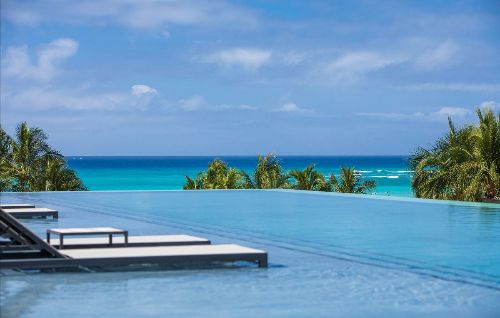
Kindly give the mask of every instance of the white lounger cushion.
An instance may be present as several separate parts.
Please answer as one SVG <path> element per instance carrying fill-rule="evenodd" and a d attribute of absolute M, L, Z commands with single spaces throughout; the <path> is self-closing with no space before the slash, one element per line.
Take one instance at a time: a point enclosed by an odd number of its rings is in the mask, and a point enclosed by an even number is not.
<path fill-rule="evenodd" d="M 109 234 L 120 234 L 124 232 L 124 230 L 111 227 L 95 227 L 91 228 L 59 228 L 49 229 L 50 233 L 61 234 Z"/>
<path fill-rule="evenodd" d="M 222 244 L 220 245 L 196 245 L 156 247 L 129 247 L 107 248 L 83 249 L 71 249 L 60 251 L 62 253 L 74 259 L 80 259 L 109 258 L 130 258 L 137 257 L 160 256 L 192 256 L 215 255 L 256 254 L 267 254 L 263 251 L 234 244 Z"/>
<path fill-rule="evenodd" d="M 20 214 L 24 213 L 27 214 L 34 213 L 32 214 L 43 212 L 57 212 L 56 210 L 45 208 L 8 208 L 10 209 L 5 209 L 5 212 L 10 213 L 16 213 Z"/>

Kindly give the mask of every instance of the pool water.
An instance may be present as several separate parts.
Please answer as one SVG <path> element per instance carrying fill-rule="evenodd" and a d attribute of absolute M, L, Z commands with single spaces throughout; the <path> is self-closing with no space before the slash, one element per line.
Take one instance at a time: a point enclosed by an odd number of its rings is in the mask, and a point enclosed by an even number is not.
<path fill-rule="evenodd" d="M 436 317 L 445 316 L 494 317 L 500 314 L 500 207 L 492 204 L 477 204 L 411 199 L 391 199 L 378 197 L 277 190 L 223 190 L 219 191 L 155 191 L 1 194 L 1 202 L 33 202 L 40 206 L 57 208 L 60 212 L 60 220 L 31 220 L 24 223 L 41 235 L 49 227 L 112 226 L 130 229 L 130 234 L 190 234 L 208 238 L 215 243 L 233 242 L 248 246 L 268 250 L 270 269 L 260 269 L 244 264 L 229 268 L 93 273 L 55 273 L 11 274 L 1 276 L 2 316 L 41 317 L 67 316 L 148 317 L 178 316 L 187 317 L 333 317 L 393 316 Z"/>

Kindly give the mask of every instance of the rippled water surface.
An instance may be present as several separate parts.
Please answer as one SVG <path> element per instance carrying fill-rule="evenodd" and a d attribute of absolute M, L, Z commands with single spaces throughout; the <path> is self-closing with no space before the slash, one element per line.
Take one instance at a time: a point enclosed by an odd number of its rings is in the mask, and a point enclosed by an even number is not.
<path fill-rule="evenodd" d="M 61 213 L 58 221 L 31 220 L 25 223 L 41 235 L 49 227 L 90 226 L 115 226 L 129 229 L 131 234 L 153 234 L 186 233 L 209 238 L 215 243 L 235 242 L 269 251 L 270 269 L 260 269 L 242 264 L 236 267 L 189 270 L 92 273 L 10 274 L 2 277 L 2 316 L 48 317 L 73 315 L 77 317 L 100 316 L 118 317 L 157 316 L 249 317 L 258 316 L 288 317 L 335 316 L 414 316 L 418 317 L 447 316 L 493 317 L 500 313 L 500 207 L 493 205 L 377 198 L 287 191 L 134 191 L 124 192 L 1 194 L 1 202 L 33 202 L 40 206 L 57 208 Z"/>

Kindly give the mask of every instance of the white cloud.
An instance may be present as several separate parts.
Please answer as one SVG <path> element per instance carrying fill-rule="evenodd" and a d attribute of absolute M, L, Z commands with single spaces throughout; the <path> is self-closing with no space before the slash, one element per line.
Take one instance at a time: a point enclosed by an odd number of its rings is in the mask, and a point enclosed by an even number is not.
<path fill-rule="evenodd" d="M 39 23 L 42 18 L 39 13 L 25 5 L 23 6 L 17 6 L 21 3 L 13 1 L 5 0 L 2 3 L 3 6 L 2 11 L 2 20 L 5 16 L 6 19 L 18 24 L 26 25 L 30 26 L 34 26 Z"/>
<path fill-rule="evenodd" d="M 416 118 L 420 118 L 425 116 L 425 114 L 421 112 L 409 113 L 386 112 L 361 112 L 355 114 L 356 116 L 369 117 L 373 117 L 391 119 L 399 119 Z"/>
<path fill-rule="evenodd" d="M 282 53 L 278 56 L 283 64 L 292 66 L 297 65 L 303 62 L 306 58 L 305 54 L 294 51 L 290 51 Z"/>
<path fill-rule="evenodd" d="M 470 113 L 470 110 L 460 107 L 443 107 L 437 111 L 430 114 L 431 116 L 438 117 L 463 117 Z"/>
<path fill-rule="evenodd" d="M 78 87 L 66 87 L 51 80 L 61 72 L 59 64 L 75 54 L 78 49 L 78 42 L 72 39 L 60 38 L 41 46 L 32 53 L 27 46 L 9 47 L 1 60 L 2 72 L 2 92 L 1 97 L 2 105 L 18 109 L 39 109 L 62 108 L 74 110 L 94 110 L 99 109 L 103 110 L 122 109 L 143 109 L 149 105 L 157 93 L 156 89 L 142 84 L 132 85 L 130 92 L 124 91 L 100 93 L 92 92 L 88 82 Z M 43 84 L 30 82 L 34 80 L 43 82 Z M 12 81 L 17 78 L 20 82 Z M 35 56 L 34 60 L 31 55 Z"/>
<path fill-rule="evenodd" d="M 89 91 L 90 87 L 75 89 L 65 89 L 55 86 L 38 86 L 34 87 L 22 88 L 18 87 L 4 88 L 1 95 L 1 104 L 11 108 L 42 110 L 46 109 L 59 108 L 82 111 L 89 110 L 122 110 L 139 109 L 144 110 L 147 106 L 151 104 L 156 94 L 156 90 L 149 87 L 148 92 L 139 93 L 132 88 L 131 92 L 122 91 L 105 93 L 94 93 Z M 139 86 L 146 86 L 144 85 L 135 85 L 132 87 Z"/>
<path fill-rule="evenodd" d="M 500 83 L 422 83 L 413 85 L 405 86 L 405 88 L 413 90 L 425 90 L 448 91 L 460 91 L 483 92 L 500 92 Z"/>
<path fill-rule="evenodd" d="M 273 110 L 277 112 L 296 113 L 309 113 L 313 111 L 311 110 L 306 108 L 302 108 L 300 107 L 296 104 L 292 102 L 288 102 Z"/>
<path fill-rule="evenodd" d="M 489 109 L 493 111 L 500 111 L 500 103 L 493 101 L 484 101 L 486 102 L 482 102 L 479 107 L 484 110 Z"/>
<path fill-rule="evenodd" d="M 14 92 L 5 92 L 2 96 L 2 104 L 14 108 L 21 108 L 36 109 L 40 110 L 54 108 L 63 108 L 75 110 L 109 110 L 118 108 L 122 108 L 130 101 L 126 94 L 115 93 L 99 94 L 91 94 L 75 91 L 71 91 L 54 88 L 36 87 L 21 90 Z"/>
<path fill-rule="evenodd" d="M 131 87 L 131 93 L 135 96 L 140 97 L 144 95 L 146 95 L 157 94 L 157 90 L 149 86 L 141 84 L 136 84 Z"/>
<path fill-rule="evenodd" d="M 136 84 L 131 87 L 131 94 L 137 98 L 130 100 L 133 106 L 139 109 L 145 110 L 157 95 L 158 93 L 156 89 L 146 85 L 140 84 Z"/>
<path fill-rule="evenodd" d="M 173 105 L 179 107 L 182 109 L 188 111 L 204 110 L 205 111 L 226 111 L 230 110 L 253 111 L 260 109 L 256 106 L 245 104 L 225 104 L 211 105 L 202 97 L 198 95 L 193 96 L 185 99 L 181 99 Z"/>
<path fill-rule="evenodd" d="M 414 62 L 416 67 L 423 69 L 428 70 L 448 65 L 452 63 L 458 52 L 459 47 L 454 41 L 448 40 L 441 43 L 424 51 L 422 54 L 416 57 Z"/>
<path fill-rule="evenodd" d="M 206 103 L 203 97 L 196 95 L 186 99 L 182 99 L 178 101 L 178 105 L 183 109 L 188 111 L 192 111 L 197 110 L 201 107 L 205 105 Z"/>
<path fill-rule="evenodd" d="M 58 64 L 72 56 L 77 52 L 79 44 L 75 40 L 67 38 L 60 38 L 42 46 L 36 51 L 36 59 L 32 62 L 27 46 L 13 47 L 8 47 L 5 54 L 2 58 L 1 64 L 4 76 L 25 79 L 34 79 L 42 81 L 47 81 L 51 79 L 59 73 Z"/>
<path fill-rule="evenodd" d="M 434 112 L 430 112 L 426 113 L 422 112 L 407 113 L 391 112 L 364 112 L 356 113 L 355 116 L 370 117 L 379 118 L 400 120 L 409 119 L 416 119 L 437 120 L 446 119 L 447 117 L 462 118 L 470 114 L 471 112 L 470 110 L 465 108 L 459 107 L 443 107 L 438 110 Z"/>
<path fill-rule="evenodd" d="M 245 104 L 236 105 L 228 104 L 221 104 L 223 105 L 210 106 L 205 109 L 209 110 L 218 111 L 231 110 L 235 110 L 254 111 L 260 109 L 256 106 Z"/>
<path fill-rule="evenodd" d="M 335 82 L 354 82 L 368 76 L 370 73 L 374 73 L 385 69 L 392 66 L 403 65 L 413 65 L 416 69 L 427 71 L 442 67 L 448 66 L 456 62 L 457 60 L 460 47 L 454 40 L 447 40 L 437 44 L 434 42 L 430 43 L 427 39 L 426 41 L 415 41 L 408 45 L 388 51 L 373 50 L 371 51 L 354 51 L 346 52 L 339 56 L 335 59 L 321 66 L 323 71 Z"/>
<path fill-rule="evenodd" d="M 51 22 L 73 24 L 102 25 L 119 25 L 134 28 L 150 29 L 173 25 L 230 24 L 234 26 L 243 25 L 255 26 L 256 20 L 255 15 L 242 7 L 222 1 L 174 0 L 165 1 L 145 0 L 138 1 L 134 0 L 101 0 L 97 2 L 90 0 L 83 0 L 66 2 L 49 0 L 24 2 L 4 0 L 2 4 L 2 17 L 17 24 L 37 25 L 42 23 Z"/>
<path fill-rule="evenodd" d="M 206 62 L 218 64 L 228 66 L 239 66 L 247 70 L 255 70 L 259 68 L 265 64 L 269 61 L 272 55 L 272 51 L 268 50 L 249 48 L 232 48 L 215 52 L 211 54 L 206 58 Z"/>
<path fill-rule="evenodd" d="M 246 110 L 256 110 L 259 108 L 256 106 L 246 104 L 242 104 L 238 106 L 239 109 Z"/>
<path fill-rule="evenodd" d="M 332 75 L 336 81 L 349 81 L 358 79 L 367 73 L 383 69 L 393 64 L 401 63 L 404 59 L 391 56 L 387 56 L 374 52 L 350 52 L 341 56 L 326 66 L 326 72 Z"/>

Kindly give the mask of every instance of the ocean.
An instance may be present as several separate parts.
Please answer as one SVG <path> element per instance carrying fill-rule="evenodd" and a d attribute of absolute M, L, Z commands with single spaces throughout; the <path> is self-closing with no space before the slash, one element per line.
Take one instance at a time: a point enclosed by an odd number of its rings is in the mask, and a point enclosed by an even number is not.
<path fill-rule="evenodd" d="M 257 161 L 257 156 L 222 156 L 218 157 L 210 156 L 141 157 L 133 156 L 72 156 L 66 158 L 70 168 L 74 169 L 85 184 L 91 190 L 174 190 L 181 189 L 186 180 L 186 176 L 195 177 L 198 172 L 206 169 L 209 162 L 216 158 L 224 160 L 232 167 L 244 170 L 248 173 L 252 173 Z M 410 185 L 411 177 L 411 172 L 408 167 L 407 156 L 279 156 L 285 170 L 296 169 L 304 169 L 307 165 L 314 163 L 319 171 L 326 175 L 331 173 L 338 174 L 341 166 L 354 167 L 361 172 L 363 178 L 372 179 L 378 183 L 374 192 L 379 195 L 403 196 L 408 197 L 413 196 Z"/>

